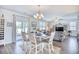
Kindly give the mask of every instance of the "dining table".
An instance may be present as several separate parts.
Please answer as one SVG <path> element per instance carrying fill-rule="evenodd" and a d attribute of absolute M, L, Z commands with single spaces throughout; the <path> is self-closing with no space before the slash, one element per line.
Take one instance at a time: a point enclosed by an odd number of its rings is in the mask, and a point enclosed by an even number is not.
<path fill-rule="evenodd" d="M 41 33 L 41 35 L 36 35 L 37 40 L 41 42 L 44 41 L 51 39 L 50 38 L 50 36 L 48 35 L 44 35 L 46 34 Z"/>

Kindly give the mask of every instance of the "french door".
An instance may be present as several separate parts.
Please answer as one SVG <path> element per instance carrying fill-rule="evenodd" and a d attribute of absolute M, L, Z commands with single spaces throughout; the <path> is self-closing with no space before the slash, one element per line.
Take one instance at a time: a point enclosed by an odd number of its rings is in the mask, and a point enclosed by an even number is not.
<path fill-rule="evenodd" d="M 14 15 L 13 16 L 13 23 L 12 36 L 12 41 L 15 42 L 16 42 L 16 41 L 18 38 L 18 36 L 20 40 L 21 38 L 21 32 L 26 32 L 27 34 L 28 30 L 28 20 L 26 18 Z"/>

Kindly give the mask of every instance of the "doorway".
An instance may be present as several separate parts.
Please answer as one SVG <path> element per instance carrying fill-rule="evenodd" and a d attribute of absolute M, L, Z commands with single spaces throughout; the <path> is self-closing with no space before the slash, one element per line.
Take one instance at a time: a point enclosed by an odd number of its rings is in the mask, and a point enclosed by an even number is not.
<path fill-rule="evenodd" d="M 25 21 L 19 20 L 20 21 L 16 20 L 16 41 L 18 41 L 22 39 L 21 32 L 23 32 L 27 33 L 28 27 L 28 22 L 24 20 Z"/>
<path fill-rule="evenodd" d="M 13 39 L 12 38 L 13 42 L 21 41 L 22 39 L 21 31 L 22 32 L 26 32 L 27 34 L 28 30 L 28 19 L 25 18 L 27 17 L 15 15 L 13 17 L 13 30 L 12 28 L 13 32 L 13 35 L 12 33 L 13 37 L 12 35 Z"/>

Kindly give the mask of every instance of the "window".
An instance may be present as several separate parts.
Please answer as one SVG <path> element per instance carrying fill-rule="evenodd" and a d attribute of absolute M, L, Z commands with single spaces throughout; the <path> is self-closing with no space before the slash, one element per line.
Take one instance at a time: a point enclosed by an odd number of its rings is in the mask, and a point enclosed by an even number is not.
<path fill-rule="evenodd" d="M 45 22 L 43 21 L 39 21 L 39 26 L 40 30 L 46 29 L 45 28 Z"/>
<path fill-rule="evenodd" d="M 19 33 L 17 34 L 21 33 L 22 29 L 22 22 L 18 21 L 17 23 L 16 21 L 16 33 Z"/>
<path fill-rule="evenodd" d="M 24 32 L 26 32 L 27 34 L 28 30 L 28 22 L 25 22 L 23 23 L 24 27 Z"/>
<path fill-rule="evenodd" d="M 70 30 L 76 30 L 76 22 L 70 22 Z"/>
<path fill-rule="evenodd" d="M 28 22 L 24 21 L 16 21 L 16 32 L 17 34 L 21 34 L 21 30 L 22 31 L 27 33 L 28 29 Z"/>

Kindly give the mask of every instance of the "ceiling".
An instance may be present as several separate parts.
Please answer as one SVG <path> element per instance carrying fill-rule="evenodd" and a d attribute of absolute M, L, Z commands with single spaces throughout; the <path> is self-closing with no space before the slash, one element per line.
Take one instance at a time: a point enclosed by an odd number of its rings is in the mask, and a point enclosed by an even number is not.
<path fill-rule="evenodd" d="M 68 15 L 72 15 L 74 13 L 78 13 L 79 11 L 79 6 L 77 5 L 40 5 L 40 9 L 41 11 L 44 15 L 44 19 L 49 20 L 53 18 L 53 16 L 58 16 L 63 17 Z M 12 10 L 23 13 L 27 15 L 33 15 L 38 11 L 39 7 L 36 5 L 1 5 L 2 8 L 4 8 Z"/>

